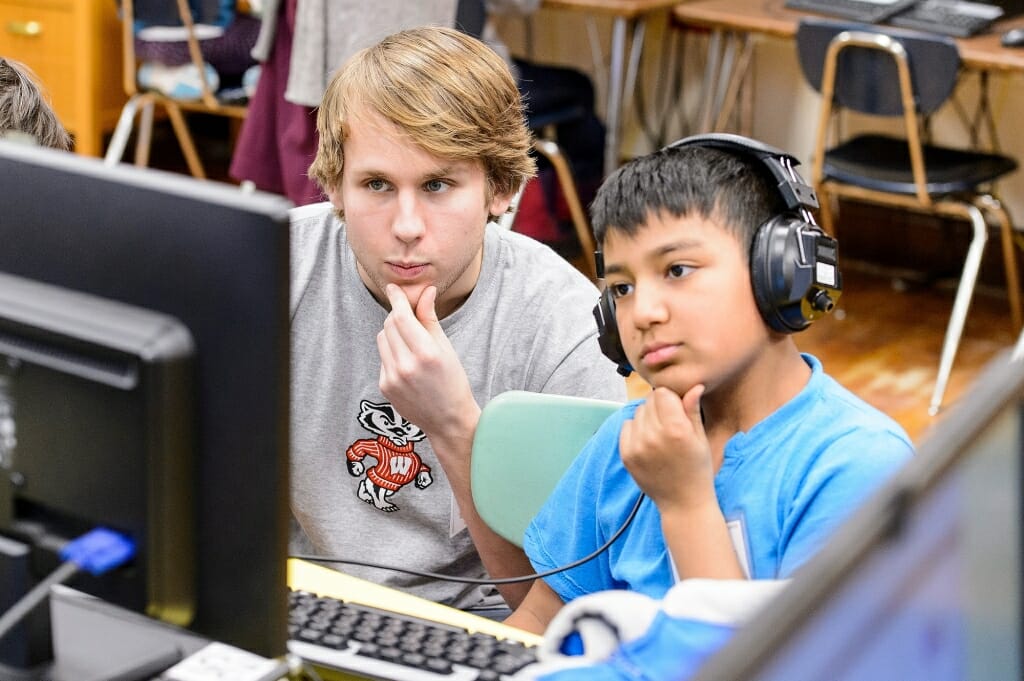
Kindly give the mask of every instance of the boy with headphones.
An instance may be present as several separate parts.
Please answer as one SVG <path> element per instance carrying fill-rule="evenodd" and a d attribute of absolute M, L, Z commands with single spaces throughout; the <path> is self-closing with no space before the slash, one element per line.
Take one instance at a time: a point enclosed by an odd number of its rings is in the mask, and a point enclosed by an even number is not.
<path fill-rule="evenodd" d="M 525 600 L 506 622 L 533 631 L 542 632 L 563 603 L 596 591 L 627 588 L 659 599 L 679 580 L 688 578 L 775 579 L 789 577 L 867 495 L 912 455 L 912 442 L 898 425 L 826 376 L 818 359 L 799 352 L 791 336 L 832 309 L 841 289 L 835 242 L 813 224 L 814 193 L 795 172 L 795 157 L 735 135 L 704 135 L 686 139 L 622 166 L 604 182 L 591 208 L 606 286 L 596 312 L 603 351 L 627 374 L 633 367 L 654 389 L 646 399 L 629 404 L 609 418 L 572 465 L 526 533 L 525 549 L 537 572 L 559 567 L 599 549 L 624 524 L 628 529 L 597 558 L 534 583 Z"/>

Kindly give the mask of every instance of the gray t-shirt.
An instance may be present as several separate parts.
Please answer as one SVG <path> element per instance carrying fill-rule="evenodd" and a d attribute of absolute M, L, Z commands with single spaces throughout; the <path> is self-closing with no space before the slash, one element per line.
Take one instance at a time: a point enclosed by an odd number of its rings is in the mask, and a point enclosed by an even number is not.
<path fill-rule="evenodd" d="M 360 280 L 344 227 L 326 203 L 296 209 L 292 216 L 292 427 L 291 470 L 294 551 L 356 559 L 407 568 L 474 577 L 486 575 L 460 518 L 445 473 L 420 429 L 400 418 L 378 389 L 380 362 L 375 338 L 388 314 Z M 627 388 L 612 363 L 600 354 L 591 310 L 598 297 L 597 288 L 555 252 L 533 239 L 488 225 L 481 274 L 472 295 L 441 323 L 464 367 L 477 402 L 482 407 L 494 396 L 512 389 L 624 400 Z M 427 579 L 390 571 L 340 565 L 345 572 L 462 609 L 502 604 L 496 589 Z M 359 474 L 352 474 L 351 462 L 361 463 Z"/>

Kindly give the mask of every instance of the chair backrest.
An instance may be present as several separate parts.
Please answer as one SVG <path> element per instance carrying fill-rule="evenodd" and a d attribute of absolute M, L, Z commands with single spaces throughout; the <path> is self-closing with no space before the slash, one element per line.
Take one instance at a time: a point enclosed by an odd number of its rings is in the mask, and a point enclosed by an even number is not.
<path fill-rule="evenodd" d="M 200 76 L 201 100 L 208 109 L 216 111 L 222 107 L 208 81 L 203 58 L 195 27 L 197 23 L 220 26 L 231 21 L 234 15 L 234 0 L 119 0 L 122 10 L 123 63 L 124 67 L 123 79 L 126 94 L 133 96 L 139 89 L 137 78 L 138 63 L 135 50 L 135 35 L 141 28 L 149 26 L 182 26 L 191 60 Z"/>
<path fill-rule="evenodd" d="M 176 0 L 133 0 L 134 27 L 136 31 L 140 28 L 148 26 L 180 26 L 184 24 Z M 186 4 L 192 20 L 197 23 L 220 26 L 226 26 L 233 19 L 236 0 L 187 0 Z"/>
<path fill-rule="evenodd" d="M 458 0 L 456 11 L 455 25 L 458 29 L 471 36 L 478 38 L 482 37 L 487 17 L 486 4 L 484 0 Z"/>
<path fill-rule="evenodd" d="M 482 519 L 499 535 L 521 547 L 527 526 L 544 503 L 571 462 L 608 416 L 623 405 L 616 402 L 560 395 L 510 391 L 495 397 L 483 409 L 477 426 L 472 449 L 471 482 L 474 503 Z"/>
<path fill-rule="evenodd" d="M 897 64 L 892 49 L 905 51 L 917 113 L 927 115 L 939 108 L 950 96 L 956 85 L 960 69 L 960 57 L 955 41 L 948 37 L 892 28 L 806 17 L 800 22 L 796 36 L 798 60 L 805 79 L 817 92 L 822 92 L 822 84 L 829 48 L 839 49 L 836 65 L 834 102 L 839 106 L 863 113 L 886 116 L 900 116 L 904 110 Z M 875 37 L 870 45 L 848 40 L 852 36 Z"/>

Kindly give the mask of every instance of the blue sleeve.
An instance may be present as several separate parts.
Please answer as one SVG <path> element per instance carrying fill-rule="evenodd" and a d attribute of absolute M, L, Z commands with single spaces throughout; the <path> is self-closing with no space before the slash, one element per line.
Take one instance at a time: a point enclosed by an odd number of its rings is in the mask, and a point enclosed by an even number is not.
<path fill-rule="evenodd" d="M 592 553 L 608 539 L 600 521 L 607 510 L 617 507 L 610 497 L 616 497 L 616 488 L 632 482 L 618 458 L 618 438 L 626 408 L 609 417 L 576 458 L 527 529 L 524 540 L 524 549 L 535 570 L 539 572 L 561 567 Z M 608 551 L 576 568 L 549 576 L 544 579 L 564 602 L 595 591 L 614 588 Z"/>
<path fill-rule="evenodd" d="M 838 527 L 867 499 L 910 459 L 913 453 L 912 444 L 901 434 L 862 429 L 852 431 L 834 441 L 815 458 L 817 462 L 807 470 L 788 507 L 783 525 L 784 531 L 780 541 L 781 556 L 778 577 L 788 577 L 826 543 Z"/>

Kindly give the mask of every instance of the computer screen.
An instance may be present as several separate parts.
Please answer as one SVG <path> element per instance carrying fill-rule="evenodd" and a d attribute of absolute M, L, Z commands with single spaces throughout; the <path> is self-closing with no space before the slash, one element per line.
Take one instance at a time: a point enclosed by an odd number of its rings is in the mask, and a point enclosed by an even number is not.
<path fill-rule="evenodd" d="M 753 619 L 692 678 L 704 680 L 898 679 L 902 680 L 1020 679 L 1022 675 L 1022 458 L 1024 451 L 1024 362 L 1011 362 L 1006 352 L 993 360 L 976 380 L 975 388 L 957 402 L 922 442 L 915 457 L 848 522 L 772 603 Z"/>
<path fill-rule="evenodd" d="M 288 471 L 288 202 L 279 197 L 242 193 L 236 188 L 154 170 L 105 166 L 97 159 L 0 142 L 0 271 L 23 283 L 54 286 L 35 299 L 36 309 L 48 312 L 82 294 L 105 311 L 95 314 L 90 347 L 71 341 L 87 357 L 111 343 L 129 356 L 143 354 L 171 383 L 156 378 L 143 384 L 164 394 L 120 393 L 119 405 L 100 382 L 50 369 L 25 385 L 63 397 L 59 408 L 35 397 L 13 395 L 16 423 L 25 425 L 24 438 L 15 442 L 15 462 L 37 456 L 29 486 L 16 487 L 17 466 L 4 470 L 11 488 L 3 496 L 14 508 L 0 509 L 0 517 L 43 505 L 65 517 L 79 508 L 98 518 L 146 506 L 166 481 L 131 456 L 181 451 L 182 441 L 190 442 L 191 463 L 169 468 L 187 499 L 172 495 L 164 499 L 193 517 L 191 549 L 161 561 L 168 574 L 193 572 L 190 630 L 270 657 L 285 653 Z M 174 322 L 174 338 L 190 337 L 191 351 L 171 350 L 168 365 L 137 337 Z M 76 422 L 83 424 L 81 442 L 58 458 L 53 451 L 28 452 L 24 448 L 56 442 L 63 448 L 71 438 L 61 432 Z M 138 603 L 138 583 L 119 596 L 129 607 L 154 609 L 151 596 Z M 28 425 L 53 420 L 54 436 L 49 442 Z M 147 502 L 124 492 L 133 485 L 146 488 Z M 45 479 L 61 481 L 47 488 L 43 499 L 33 496 Z M 151 559 L 143 542 L 136 567 Z M 180 441 L 153 444 L 145 439 L 166 436 Z M 103 303 L 131 305 L 117 314 Z M 89 328 L 89 314 L 70 326 Z M 51 335 L 67 343 L 67 329 Z"/>

